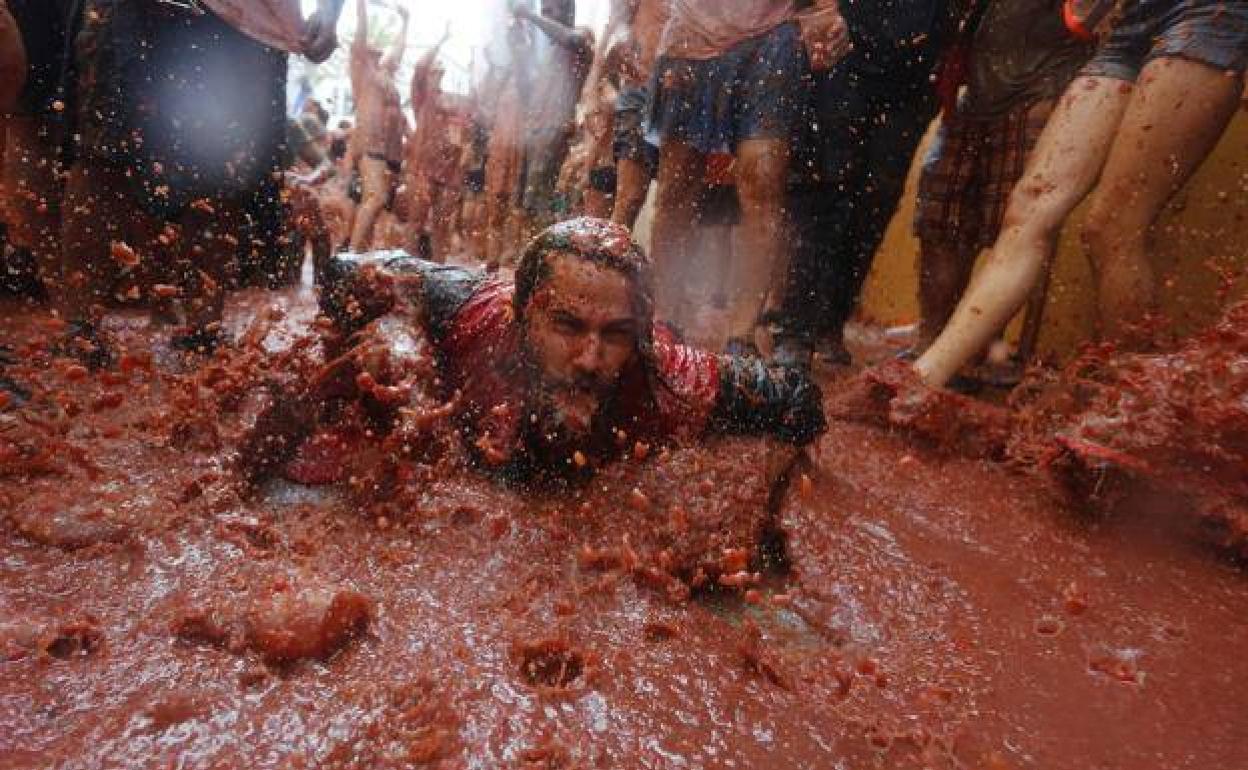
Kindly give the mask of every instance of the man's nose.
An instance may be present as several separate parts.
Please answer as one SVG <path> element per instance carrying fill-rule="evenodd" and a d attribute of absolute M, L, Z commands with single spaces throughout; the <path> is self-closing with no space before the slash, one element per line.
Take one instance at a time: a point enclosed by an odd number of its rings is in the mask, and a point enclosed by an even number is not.
<path fill-rule="evenodd" d="M 585 335 L 573 363 L 578 371 L 589 372 L 596 372 L 601 365 L 603 348 L 599 335 L 592 333 Z"/>

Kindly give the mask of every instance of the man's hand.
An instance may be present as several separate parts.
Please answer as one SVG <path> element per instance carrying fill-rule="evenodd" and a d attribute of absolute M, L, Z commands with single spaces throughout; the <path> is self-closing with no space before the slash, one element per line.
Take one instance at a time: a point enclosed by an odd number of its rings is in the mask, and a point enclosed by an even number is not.
<path fill-rule="evenodd" d="M 308 20 L 303 43 L 303 52 L 308 59 L 316 63 L 321 63 L 328 59 L 337 46 L 336 28 L 344 0 L 318 0 L 318 7 Z"/>
<path fill-rule="evenodd" d="M 817 6 L 810 10 L 797 15 L 801 36 L 807 51 L 812 71 L 820 71 L 828 69 L 847 54 L 852 47 L 847 25 L 835 4 Z"/>

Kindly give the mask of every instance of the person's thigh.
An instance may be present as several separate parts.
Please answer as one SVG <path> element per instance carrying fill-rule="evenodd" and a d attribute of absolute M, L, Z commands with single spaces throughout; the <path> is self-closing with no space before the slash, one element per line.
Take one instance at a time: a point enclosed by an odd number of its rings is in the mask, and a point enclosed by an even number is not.
<path fill-rule="evenodd" d="M 664 143 L 657 172 L 658 192 L 660 199 L 670 202 L 676 199 L 684 203 L 691 202 L 697 191 L 701 188 L 705 164 L 705 156 L 691 145 L 681 142 L 669 141 Z M 663 208 L 656 212 L 656 217 L 664 216 Z"/>
<path fill-rule="evenodd" d="M 1123 118 L 1092 201 L 1091 220 L 1102 220 L 1118 233 L 1135 231 L 1141 234 L 1150 227 L 1170 197 L 1187 181 L 1216 144 L 1238 107 L 1243 87 L 1242 77 L 1231 76 L 1226 72 L 1186 58 L 1166 57 L 1154 59 L 1145 66 Z"/>
<path fill-rule="evenodd" d="M 1100 176 L 1130 98 L 1132 87 L 1130 83 L 1113 77 L 1080 76 L 1070 84 L 1038 139 L 1022 176 L 1011 193 L 1002 224 L 1002 234 L 996 245 L 1024 230 L 1045 237 L 1054 237 L 1068 215 L 1090 192 Z M 1008 260 L 1010 255 L 995 248 L 991 260 Z"/>
<path fill-rule="evenodd" d="M 753 206 L 779 211 L 783 204 L 783 196 L 790 155 L 788 140 L 782 139 L 751 139 L 740 142 L 735 153 L 736 170 L 736 182 L 743 210 Z"/>

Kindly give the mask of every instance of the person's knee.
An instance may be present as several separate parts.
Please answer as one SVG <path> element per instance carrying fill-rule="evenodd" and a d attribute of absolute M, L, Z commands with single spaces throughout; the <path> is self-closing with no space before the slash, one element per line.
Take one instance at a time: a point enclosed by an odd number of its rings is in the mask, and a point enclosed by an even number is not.
<path fill-rule="evenodd" d="M 1118 216 L 1109 207 L 1093 204 L 1080 230 L 1080 238 L 1088 255 L 1094 266 L 1100 269 L 1116 261 L 1141 253 L 1143 241 L 1146 235 L 1146 228 L 1134 225 L 1129 219 Z"/>
<path fill-rule="evenodd" d="M 1001 232 L 1021 231 L 1032 233 L 1038 238 L 1055 239 L 1071 208 L 1052 183 L 1037 177 L 1025 177 L 1017 183 L 1011 192 L 1002 221 Z"/>

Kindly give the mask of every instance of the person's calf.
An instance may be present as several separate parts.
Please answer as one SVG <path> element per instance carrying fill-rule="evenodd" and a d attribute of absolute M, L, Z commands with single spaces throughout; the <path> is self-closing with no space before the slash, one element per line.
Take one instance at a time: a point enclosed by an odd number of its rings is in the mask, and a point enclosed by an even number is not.
<path fill-rule="evenodd" d="M 1135 347 L 1147 345 L 1148 330 L 1142 327 L 1149 314 L 1155 310 L 1157 289 L 1153 269 L 1147 255 L 1147 228 L 1114 221 L 1108 214 L 1098 216 L 1095 208 L 1083 227 L 1081 236 L 1096 278 L 1100 332 L 1104 337 Z"/>

